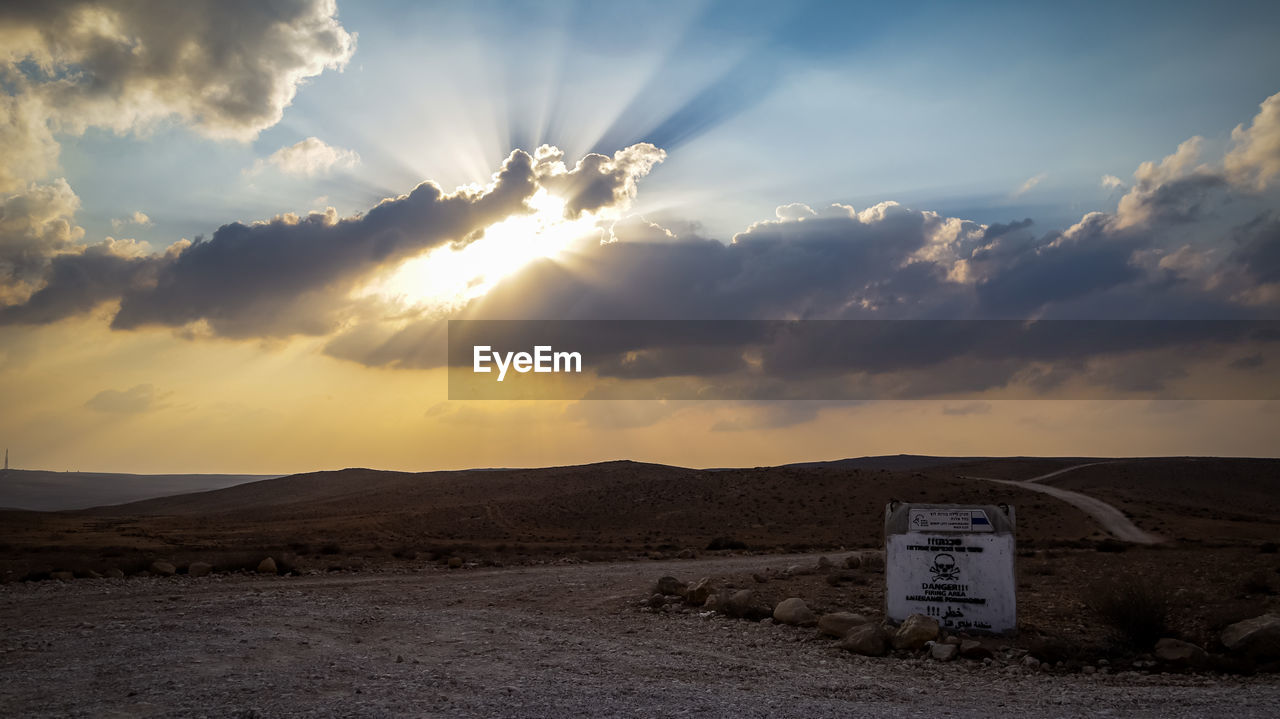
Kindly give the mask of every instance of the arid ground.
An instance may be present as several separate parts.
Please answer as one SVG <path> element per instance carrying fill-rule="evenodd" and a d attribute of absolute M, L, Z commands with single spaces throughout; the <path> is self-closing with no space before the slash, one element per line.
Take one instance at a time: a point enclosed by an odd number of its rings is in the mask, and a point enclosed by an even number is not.
<path fill-rule="evenodd" d="M 63 716 L 581 716 L 592 715 L 873 716 L 1026 714 L 1032 716 L 1274 716 L 1280 708 L 1280 678 L 1266 662 L 1243 662 L 1224 655 L 1218 637 L 1229 623 L 1280 610 L 1280 461 L 1167 458 L 1109 461 L 1038 480 L 1106 501 L 1160 542 L 1147 546 L 1115 540 L 1091 515 L 1055 497 L 979 478 L 1026 480 L 1096 460 L 1072 458 L 896 462 L 703 471 L 623 462 L 566 468 L 413 474 L 353 470 L 293 476 L 208 492 L 75 512 L 4 512 L 2 535 L 0 714 Z M 1014 504 L 1018 512 L 1019 636 L 984 640 L 995 660 L 940 662 L 901 652 L 882 658 L 857 657 L 811 629 L 747 621 L 651 597 L 656 579 L 667 574 L 688 582 L 707 576 L 723 590 L 752 589 L 767 603 L 798 596 L 817 612 L 883 613 L 883 574 L 872 565 L 846 569 L 844 559 L 881 546 L 883 504 L 889 500 Z M 1221 660 L 1191 672 L 1158 663 L 1097 610 L 1099 597 L 1134 585 L 1159 598 L 1165 633 L 1203 646 Z M 266 555 L 277 561 L 277 577 L 252 572 Z M 152 576 L 156 560 L 172 563 L 176 576 Z M 213 565 L 208 577 L 185 575 L 197 561 Z M 115 570 L 130 577 L 95 578 Z"/>

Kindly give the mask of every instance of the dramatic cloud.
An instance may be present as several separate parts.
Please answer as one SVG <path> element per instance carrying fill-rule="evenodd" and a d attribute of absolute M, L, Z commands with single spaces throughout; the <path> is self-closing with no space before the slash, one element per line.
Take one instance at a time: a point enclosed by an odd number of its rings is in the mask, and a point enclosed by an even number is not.
<path fill-rule="evenodd" d="M 21 192 L 0 200 L 0 306 L 23 301 L 42 279 L 53 255 L 71 250 L 84 236 L 84 230 L 73 224 L 74 213 L 79 208 L 79 199 L 63 179 L 46 185 L 34 185 Z"/>
<path fill-rule="evenodd" d="M 48 131 L 78 134 L 90 127 L 102 127 L 121 133 L 145 129 L 163 120 L 175 119 L 210 137 L 246 140 L 278 122 L 304 79 L 344 65 L 354 52 L 354 38 L 336 20 L 333 0 L 295 0 L 277 3 L 200 1 L 177 3 L 118 0 L 75 0 L 55 3 L 7 3 L 0 7 L 0 71 L 9 94 L 4 113 L 18 121 L 3 135 L 5 156 L 17 147 L 25 158 L 19 163 L 6 162 L 7 182 L 1 189 L 13 189 L 15 179 L 35 179 L 48 171 L 56 146 L 52 147 Z"/>
<path fill-rule="evenodd" d="M 360 162 L 359 155 L 354 151 L 333 147 L 315 137 L 309 137 L 291 146 L 282 148 L 273 153 L 265 160 L 259 160 L 252 170 L 257 173 L 270 164 L 286 174 L 300 176 L 309 176 L 325 174 L 336 168 L 351 168 Z"/>
<path fill-rule="evenodd" d="M 569 171 L 555 148 L 540 147 L 535 157 L 523 151 L 513 151 L 487 187 L 467 187 L 447 194 L 432 182 L 423 183 L 407 195 L 383 201 L 365 214 L 340 219 L 332 209 L 302 217 L 287 215 L 265 222 L 223 225 L 208 239 L 178 243 L 159 255 L 135 252 L 137 246 L 111 241 L 95 247 L 72 246 L 68 220 L 75 198 L 65 186 L 61 204 L 38 195 L 51 208 L 43 211 L 40 221 L 13 222 L 13 256 L 28 284 L 37 269 L 44 269 L 44 285 L 25 302 L 0 309 L 0 323 L 45 323 L 85 311 L 104 301 L 121 300 L 112 326 L 120 330 L 150 325 L 177 327 L 198 323 L 193 332 L 235 337 L 325 335 L 369 306 L 371 300 L 354 296 L 353 291 L 373 274 L 438 246 L 462 247 L 484 236 L 485 231 L 500 220 L 534 211 L 527 203 L 540 191 L 551 189 L 566 196 L 566 214 L 575 216 L 625 204 L 635 193 L 637 180 L 664 156 L 662 151 L 646 144 L 621 150 L 612 157 L 589 155 Z M 13 200 L 26 217 L 29 200 Z"/>
<path fill-rule="evenodd" d="M 1224 159 L 1225 169 L 1234 182 L 1251 186 L 1258 190 L 1265 189 L 1270 181 L 1280 173 L 1280 93 L 1270 97 L 1261 104 L 1259 113 L 1247 129 L 1242 125 L 1236 127 L 1232 133 L 1233 148 Z"/>
<path fill-rule="evenodd" d="M 1118 176 L 1108 174 L 1101 177 L 1101 186 L 1108 189 L 1118 189 L 1124 187 L 1124 182 Z"/>
<path fill-rule="evenodd" d="M 70 0 L 56 3 L 0 3 L 0 194 L 0 287 L 0 317 L 5 321 L 51 321 L 95 302 L 116 297 L 139 278 L 129 268 L 155 265 L 159 260 L 138 258 L 138 248 L 110 240 L 94 246 L 82 246 L 83 230 L 73 223 L 78 200 L 64 179 L 37 184 L 57 168 L 58 134 L 78 135 L 95 126 L 119 133 L 145 132 L 158 123 L 175 120 L 208 137 L 247 140 L 278 121 L 303 81 L 329 68 L 342 68 L 354 50 L 354 38 L 337 23 L 333 0 L 292 0 L 277 3 L 196 1 L 177 3 L 119 0 Z M 150 223 L 144 213 L 112 221 L 113 228 Z M 31 295 L 31 306 L 16 306 Z"/>

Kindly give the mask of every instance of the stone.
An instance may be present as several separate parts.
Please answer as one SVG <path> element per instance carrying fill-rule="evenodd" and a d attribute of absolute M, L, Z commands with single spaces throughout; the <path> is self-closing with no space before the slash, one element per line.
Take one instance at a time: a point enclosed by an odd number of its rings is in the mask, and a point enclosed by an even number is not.
<path fill-rule="evenodd" d="M 941 661 L 952 661 L 960 654 L 959 646 L 947 643 L 935 643 L 930 650 L 930 655 L 934 660 Z"/>
<path fill-rule="evenodd" d="M 1204 649 L 1194 644 L 1173 638 L 1162 638 L 1155 644 L 1154 655 L 1160 661 L 1178 667 L 1196 667 L 1203 666 L 1207 660 L 1207 654 Z"/>
<path fill-rule="evenodd" d="M 123 579 L 125 576 L 124 572 L 118 568 L 113 567 L 105 570 L 105 575 L 107 578 L 118 579 Z"/>
<path fill-rule="evenodd" d="M 176 569 L 173 564 L 163 561 L 153 561 L 149 568 L 149 571 L 156 576 L 168 577 L 176 574 Z"/>
<path fill-rule="evenodd" d="M 54 571 L 50 573 L 50 577 L 55 580 L 62 581 L 70 581 L 74 580 L 74 573 L 69 571 Z"/>
<path fill-rule="evenodd" d="M 212 572 L 213 568 L 211 564 L 204 562 L 194 562 L 189 565 L 187 572 L 189 576 L 197 578 L 207 576 Z"/>
<path fill-rule="evenodd" d="M 453 569 L 461 568 L 463 565 L 463 561 L 461 557 L 454 556 L 447 559 L 447 564 L 448 568 Z"/>
<path fill-rule="evenodd" d="M 950 635 L 941 640 L 943 644 L 950 644 L 958 646 L 964 641 L 958 636 L 954 635 Z"/>
<path fill-rule="evenodd" d="M 864 552 L 861 558 L 862 567 L 870 571 L 877 572 L 882 572 L 885 567 L 885 558 L 883 552 L 877 551 Z"/>
<path fill-rule="evenodd" d="M 817 626 L 819 631 L 826 635 L 834 637 L 843 637 L 854 627 L 870 622 L 866 617 L 860 614 L 845 612 L 823 614 L 818 620 Z"/>
<path fill-rule="evenodd" d="M 817 562 L 818 568 L 823 570 L 831 568 L 833 565 L 831 561 L 825 556 L 820 556 Z"/>
<path fill-rule="evenodd" d="M 753 573 L 753 579 L 755 582 L 763 584 L 769 582 L 768 577 L 762 574 L 758 573 Z"/>
<path fill-rule="evenodd" d="M 1083 674 L 1090 675 L 1095 674 L 1097 671 L 1096 667 L 1089 665 L 1085 665 L 1081 670 Z"/>
<path fill-rule="evenodd" d="M 1280 614 L 1266 614 L 1233 624 L 1225 628 L 1221 634 L 1221 642 L 1229 651 L 1247 656 L 1253 659 L 1266 661 L 1280 658 Z"/>
<path fill-rule="evenodd" d="M 771 616 L 772 612 L 769 607 L 764 606 L 754 591 L 743 589 L 730 596 L 724 606 L 724 611 L 731 616 L 757 621 Z"/>
<path fill-rule="evenodd" d="M 675 596 L 679 596 L 684 594 L 686 589 L 686 585 L 675 578 L 670 576 L 664 576 L 659 579 L 656 585 L 656 591 L 664 595 Z"/>
<path fill-rule="evenodd" d="M 938 622 L 934 619 L 920 614 L 912 614 L 906 618 L 893 635 L 892 644 L 895 649 L 917 650 L 923 648 L 926 642 L 937 640 L 940 629 Z"/>
<path fill-rule="evenodd" d="M 1029 669 L 1038 669 L 1041 664 L 1039 660 L 1032 656 L 1028 655 L 1022 658 L 1021 665 Z"/>
<path fill-rule="evenodd" d="M 272 557 L 266 557 L 258 564 L 256 571 L 260 574 L 277 574 L 277 565 Z"/>
<path fill-rule="evenodd" d="M 88 570 L 85 574 L 86 578 L 93 579 L 99 579 L 103 578 L 103 575 L 94 570 Z"/>
<path fill-rule="evenodd" d="M 838 645 L 842 649 L 861 655 L 877 657 L 886 655 L 888 648 L 888 638 L 880 624 L 868 623 L 850 629 Z"/>
<path fill-rule="evenodd" d="M 712 582 L 710 577 L 704 577 L 697 582 L 689 586 L 684 594 L 686 602 L 695 606 L 701 606 L 705 604 L 712 591 Z"/>
<path fill-rule="evenodd" d="M 962 640 L 959 646 L 961 656 L 967 659 L 975 660 L 979 661 L 994 658 L 993 652 L 977 640 Z"/>
<path fill-rule="evenodd" d="M 845 558 L 843 564 L 846 569 L 857 569 L 861 567 L 862 563 L 861 556 L 857 554 L 851 554 Z"/>
<path fill-rule="evenodd" d="M 810 568 L 799 565 L 792 565 L 783 570 L 783 577 L 790 577 L 808 575 L 813 573 Z"/>
<path fill-rule="evenodd" d="M 817 623 L 817 616 L 808 608 L 803 598 L 793 597 L 784 600 L 775 607 L 772 615 L 775 621 L 794 626 L 812 626 Z"/>

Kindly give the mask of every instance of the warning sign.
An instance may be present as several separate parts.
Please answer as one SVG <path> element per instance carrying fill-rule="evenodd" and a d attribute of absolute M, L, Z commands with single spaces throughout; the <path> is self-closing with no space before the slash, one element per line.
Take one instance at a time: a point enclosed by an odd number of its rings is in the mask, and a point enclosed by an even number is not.
<path fill-rule="evenodd" d="M 1006 633 L 1016 629 L 1016 589 L 1013 567 L 1015 549 L 1012 510 L 997 507 L 941 505 L 910 505 L 895 503 L 886 512 L 886 600 L 888 616 L 897 622 L 917 613 L 936 618 L 943 626 L 956 631 Z"/>

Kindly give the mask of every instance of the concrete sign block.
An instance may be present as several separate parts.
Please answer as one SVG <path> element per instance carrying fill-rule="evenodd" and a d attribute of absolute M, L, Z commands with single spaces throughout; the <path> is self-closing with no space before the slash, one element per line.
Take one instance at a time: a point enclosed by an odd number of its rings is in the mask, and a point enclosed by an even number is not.
<path fill-rule="evenodd" d="M 946 505 L 891 502 L 886 508 L 885 522 L 886 582 L 887 617 L 899 623 L 916 612 L 937 619 L 942 626 L 956 632 L 1007 634 L 1016 630 L 1015 525 L 1013 508 L 1005 505 Z"/>

